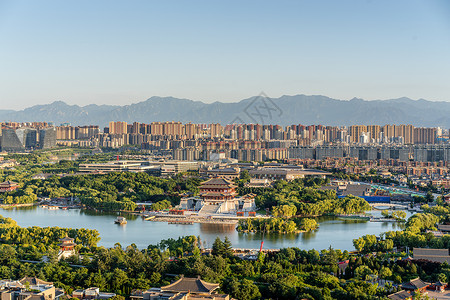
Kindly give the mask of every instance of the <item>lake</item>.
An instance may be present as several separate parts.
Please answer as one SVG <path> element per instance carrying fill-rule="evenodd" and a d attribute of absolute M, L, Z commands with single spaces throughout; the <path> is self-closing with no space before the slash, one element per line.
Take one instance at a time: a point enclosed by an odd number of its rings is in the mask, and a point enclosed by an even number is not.
<path fill-rule="evenodd" d="M 23 227 L 36 226 L 42 227 L 55 226 L 73 228 L 85 228 L 98 230 L 101 238 L 98 246 L 112 247 L 115 243 L 119 243 L 124 247 L 133 243 L 140 249 L 144 249 L 150 244 L 156 244 L 163 239 L 174 238 L 190 235 L 200 236 L 204 247 L 209 249 L 217 236 L 223 239 L 228 236 L 234 248 L 244 248 L 259 249 L 262 238 L 262 233 L 240 233 L 235 230 L 235 225 L 221 224 L 204 224 L 196 223 L 192 225 L 169 224 L 165 222 L 156 222 L 144 221 L 141 217 L 134 215 L 125 215 L 128 221 L 127 225 L 118 225 L 113 223 L 118 214 L 76 209 L 68 210 L 50 210 L 37 206 L 1 210 L 0 213 L 17 221 L 18 225 Z M 399 230 L 403 229 L 403 224 L 399 223 L 346 220 L 333 217 L 321 217 L 317 219 L 320 228 L 311 232 L 296 234 L 284 234 L 272 233 L 264 235 L 264 249 L 275 249 L 289 247 L 297 247 L 303 249 L 314 249 L 321 250 L 331 246 L 336 249 L 347 250 L 354 250 L 352 240 L 366 234 L 373 234 L 378 235 L 383 232 L 393 230 Z M 376 216 L 380 216 L 380 211 L 369 212 Z"/>

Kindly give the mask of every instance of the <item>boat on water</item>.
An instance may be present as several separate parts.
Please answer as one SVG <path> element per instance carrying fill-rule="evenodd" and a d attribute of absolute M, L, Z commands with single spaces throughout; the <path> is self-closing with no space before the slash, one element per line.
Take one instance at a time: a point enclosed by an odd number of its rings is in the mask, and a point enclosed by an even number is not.
<path fill-rule="evenodd" d="M 113 222 L 116 224 L 122 225 L 127 224 L 127 222 L 126 218 L 122 216 L 118 216 L 116 220 Z"/>
<path fill-rule="evenodd" d="M 147 216 L 149 217 L 145 217 L 144 220 L 147 221 L 151 220 L 155 218 L 155 216 Z"/>

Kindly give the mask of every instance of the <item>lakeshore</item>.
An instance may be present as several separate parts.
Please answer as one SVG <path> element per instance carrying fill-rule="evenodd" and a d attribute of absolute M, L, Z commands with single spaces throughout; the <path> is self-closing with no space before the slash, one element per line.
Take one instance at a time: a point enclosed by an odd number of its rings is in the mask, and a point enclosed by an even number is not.
<path fill-rule="evenodd" d="M 238 221 L 237 219 L 231 218 L 223 218 L 217 217 L 213 218 L 197 217 L 190 216 L 192 217 L 167 216 L 155 216 L 155 218 L 146 221 L 155 222 L 164 222 L 176 224 L 182 224 L 187 225 L 195 223 L 212 224 L 225 224 L 236 225 Z"/>
<path fill-rule="evenodd" d="M 404 228 L 404 223 L 384 222 L 370 222 L 363 220 L 342 219 L 332 216 L 318 217 L 319 229 L 301 233 L 289 233 L 285 234 L 256 232 L 252 233 L 240 233 L 236 231 L 236 224 L 214 220 L 210 222 L 196 222 L 190 225 L 178 224 L 168 224 L 168 220 L 161 219 L 161 222 L 145 221 L 140 215 L 134 214 L 111 212 L 106 212 L 78 209 L 64 209 L 51 210 L 36 206 L 31 206 L 0 210 L 0 214 L 5 217 L 9 217 L 17 221 L 18 225 L 24 227 L 38 226 L 43 227 L 53 226 L 73 228 L 85 228 L 98 230 L 101 238 L 98 246 L 113 247 L 116 242 L 125 245 L 135 244 L 139 249 L 145 249 L 150 244 L 155 244 L 164 239 L 173 238 L 190 235 L 200 236 L 204 244 L 204 248 L 211 247 L 216 237 L 223 239 L 227 236 L 236 248 L 259 249 L 262 240 L 264 239 L 264 247 L 271 249 L 276 249 L 288 247 L 298 247 L 305 250 L 314 249 L 325 249 L 330 246 L 344 250 L 354 250 L 353 239 L 368 234 L 378 235 L 385 231 L 400 230 Z M 118 215 L 126 216 L 127 220 L 127 225 L 115 225 L 114 221 Z M 374 216 L 380 216 L 380 212 L 373 211 Z"/>

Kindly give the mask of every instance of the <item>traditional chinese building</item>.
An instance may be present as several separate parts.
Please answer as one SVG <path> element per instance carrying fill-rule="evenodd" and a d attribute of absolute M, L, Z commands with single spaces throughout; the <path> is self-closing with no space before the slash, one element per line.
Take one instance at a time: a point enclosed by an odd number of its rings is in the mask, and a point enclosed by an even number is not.
<path fill-rule="evenodd" d="M 194 278 L 181 277 L 180 279 L 166 286 L 159 288 L 152 288 L 143 292 L 133 292 L 130 297 L 133 300 L 164 300 L 168 299 L 191 300 L 199 300 L 203 299 L 214 300 L 231 300 L 230 296 L 226 294 L 219 294 L 214 291 L 219 288 L 219 284 L 205 282 L 198 277 Z"/>
<path fill-rule="evenodd" d="M 74 247 L 78 244 L 74 243 L 74 239 L 66 236 L 65 238 L 60 239 L 60 244 L 57 245 L 60 247 L 60 251 L 58 255 L 58 259 L 65 258 L 69 257 L 75 254 L 75 252 Z"/>
<path fill-rule="evenodd" d="M 182 198 L 180 202 L 179 209 L 198 211 L 199 215 L 208 215 L 218 213 L 234 213 L 240 211 L 254 211 L 256 207 L 255 206 L 254 195 L 250 194 L 243 196 L 238 196 L 235 185 L 229 180 L 222 178 L 212 178 L 202 183 L 199 189 L 199 196 L 193 197 Z"/>
<path fill-rule="evenodd" d="M 18 183 L 11 181 L 6 181 L 2 183 L 0 183 L 0 192 L 7 192 L 16 190 L 19 186 Z"/>
<path fill-rule="evenodd" d="M 234 199 L 237 196 L 236 187 L 233 183 L 223 178 L 214 178 L 202 183 L 199 189 L 199 194 L 201 198 L 211 204 L 217 202 L 221 202 Z"/>
<path fill-rule="evenodd" d="M 408 282 L 402 283 L 401 286 L 402 289 L 408 291 L 413 292 L 418 290 L 423 293 L 431 284 L 423 281 L 418 277 L 414 279 L 413 279 Z"/>

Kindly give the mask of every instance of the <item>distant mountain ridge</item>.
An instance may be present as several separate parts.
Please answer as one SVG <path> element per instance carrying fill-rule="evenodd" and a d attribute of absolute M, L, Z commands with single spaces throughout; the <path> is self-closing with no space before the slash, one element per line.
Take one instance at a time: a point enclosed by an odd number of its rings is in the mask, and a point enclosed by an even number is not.
<path fill-rule="evenodd" d="M 109 121 L 119 121 L 148 123 L 160 121 L 180 121 L 184 123 L 219 123 L 223 124 L 240 123 L 277 124 L 284 126 L 294 124 L 310 125 L 315 124 L 344 126 L 357 124 L 362 125 L 375 124 L 379 125 L 392 124 L 412 124 L 416 126 L 433 127 L 437 126 L 450 128 L 450 102 L 437 102 L 425 100 L 413 100 L 406 98 L 367 101 L 362 99 L 340 100 L 322 96 L 299 95 L 289 96 L 284 95 L 278 98 L 255 97 L 231 103 L 216 102 L 212 103 L 169 97 L 152 97 L 144 101 L 134 104 L 121 106 L 92 104 L 85 106 L 69 105 L 62 101 L 56 101 L 50 104 L 33 106 L 20 111 L 8 110 L 0 110 L 0 121 L 32 122 L 43 121 L 53 122 L 57 125 L 64 123 L 69 123 L 73 125 L 97 125 L 101 127 L 107 126 Z"/>

